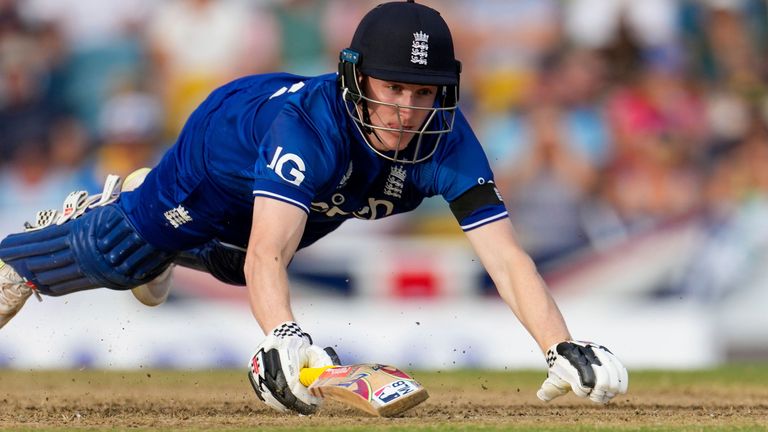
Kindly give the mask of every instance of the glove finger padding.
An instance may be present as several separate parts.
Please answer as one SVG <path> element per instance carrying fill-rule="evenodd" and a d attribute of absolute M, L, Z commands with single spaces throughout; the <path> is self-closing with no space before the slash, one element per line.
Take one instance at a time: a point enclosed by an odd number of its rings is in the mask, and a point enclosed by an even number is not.
<path fill-rule="evenodd" d="M 595 349 L 594 351 L 604 367 L 595 368 L 595 371 L 601 375 L 596 382 L 595 387 L 590 395 L 590 399 L 601 404 L 607 402 L 606 395 L 611 394 L 615 395 L 619 389 L 619 371 L 611 359 L 611 354 L 607 351 L 599 349 Z"/>
<path fill-rule="evenodd" d="M 332 360 L 325 351 L 311 344 L 311 338 L 299 328 L 298 324 L 291 322 L 286 322 L 277 327 L 267 336 L 250 362 L 249 379 L 258 397 L 269 406 L 281 412 L 292 410 L 305 415 L 314 413 L 323 400 L 312 395 L 308 391 L 299 381 L 299 373 L 302 368 L 332 365 Z"/>
<path fill-rule="evenodd" d="M 610 355 L 608 357 L 613 364 L 615 368 L 618 372 L 618 385 L 615 394 L 626 394 L 628 390 L 629 378 L 627 369 L 623 365 L 618 359 L 618 358 L 608 351 Z"/>
<path fill-rule="evenodd" d="M 615 356 L 606 347 L 587 342 L 568 341 L 557 344 L 547 351 L 548 377 L 536 395 L 545 402 L 564 394 L 570 389 L 579 397 L 588 397 L 593 401 L 599 403 L 606 403 L 616 395 L 626 393 L 627 389 L 627 371 Z"/>
<path fill-rule="evenodd" d="M 549 374 L 551 375 L 546 379 L 537 393 L 537 397 L 543 401 L 547 402 L 555 398 L 566 394 L 570 389 L 570 385 L 565 381 L 553 374 Z"/>
<path fill-rule="evenodd" d="M 613 387 L 613 389 L 617 388 L 618 378 L 618 373 L 615 369 L 614 365 L 607 361 L 607 359 L 598 355 L 599 349 L 593 349 L 593 353 L 601 364 L 599 368 L 594 366 L 592 368 L 595 373 L 595 382 L 594 386 L 589 394 L 589 399 L 597 403 L 603 404 L 608 402 L 607 395 Z"/>
<path fill-rule="evenodd" d="M 625 394 L 628 389 L 628 374 L 626 369 L 610 351 L 604 347 L 599 348 L 594 351 L 603 364 L 609 375 L 609 379 L 605 387 L 605 392 L 615 394 Z"/>

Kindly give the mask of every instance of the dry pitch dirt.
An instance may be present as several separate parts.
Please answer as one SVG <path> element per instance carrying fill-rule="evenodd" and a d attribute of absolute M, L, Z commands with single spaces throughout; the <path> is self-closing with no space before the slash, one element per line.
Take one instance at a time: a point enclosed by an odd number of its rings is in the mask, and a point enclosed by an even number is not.
<path fill-rule="evenodd" d="M 162 371 L 120 372 L 88 371 L 26 372 L 0 371 L 0 429 L 11 430 L 22 428 L 70 429 L 89 428 L 154 428 L 184 430 L 203 429 L 261 429 L 273 427 L 362 427 L 372 429 L 395 427 L 416 428 L 438 424 L 457 428 L 481 426 L 493 428 L 506 426 L 561 427 L 670 428 L 744 427 L 757 430 L 768 429 L 768 383 L 745 378 L 742 382 L 724 377 L 710 380 L 695 376 L 686 378 L 656 373 L 633 375 L 629 393 L 606 406 L 597 406 L 570 395 L 547 405 L 535 399 L 535 390 L 544 373 L 494 373 L 469 371 L 460 373 L 414 373 L 430 389 L 431 399 L 397 419 L 372 418 L 334 402 L 328 403 L 318 415 L 306 417 L 279 414 L 265 407 L 254 396 L 243 371 L 181 372 Z"/>

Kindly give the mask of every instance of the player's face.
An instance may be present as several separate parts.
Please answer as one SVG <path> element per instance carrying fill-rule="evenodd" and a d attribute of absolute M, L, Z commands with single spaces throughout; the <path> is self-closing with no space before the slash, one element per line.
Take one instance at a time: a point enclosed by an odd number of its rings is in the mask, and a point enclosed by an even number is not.
<path fill-rule="evenodd" d="M 366 96 L 371 99 L 396 106 L 367 102 L 371 125 L 397 130 L 377 130 L 373 133 L 369 133 L 368 137 L 373 146 L 380 151 L 387 151 L 404 150 L 415 134 L 408 130 L 419 130 L 430 113 L 428 108 L 432 108 L 437 94 L 437 86 L 411 84 L 380 80 L 371 77 L 363 79 Z"/>

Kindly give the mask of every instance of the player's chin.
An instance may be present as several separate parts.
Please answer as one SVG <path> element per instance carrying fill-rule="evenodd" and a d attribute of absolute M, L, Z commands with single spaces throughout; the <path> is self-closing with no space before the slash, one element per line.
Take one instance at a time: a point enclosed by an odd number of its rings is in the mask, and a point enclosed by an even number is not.
<path fill-rule="evenodd" d="M 393 131 L 388 131 L 385 145 L 388 151 L 401 151 L 406 149 L 411 141 L 415 135 L 414 133 L 404 133 Z"/>

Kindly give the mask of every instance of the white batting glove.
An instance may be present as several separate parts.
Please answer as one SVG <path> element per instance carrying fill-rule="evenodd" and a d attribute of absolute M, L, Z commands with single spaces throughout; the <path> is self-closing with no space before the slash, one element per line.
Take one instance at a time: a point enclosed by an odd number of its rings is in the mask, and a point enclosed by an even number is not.
<path fill-rule="evenodd" d="M 547 352 L 548 376 L 537 393 L 538 398 L 546 402 L 565 394 L 571 389 L 578 397 L 587 397 L 594 402 L 604 404 L 619 394 L 626 394 L 628 387 L 628 372 L 618 359 L 605 347 L 590 342 L 576 341 L 565 341 L 552 346 Z"/>
<path fill-rule="evenodd" d="M 258 397 L 269 406 L 281 412 L 293 411 L 306 415 L 313 414 L 322 403 L 322 399 L 311 395 L 305 386 L 299 382 L 299 373 L 302 368 L 327 366 L 333 364 L 331 357 L 321 348 L 312 344 L 312 339 L 307 333 L 303 332 L 297 323 L 289 321 L 281 324 L 271 331 L 260 345 L 249 363 L 249 379 Z"/>

